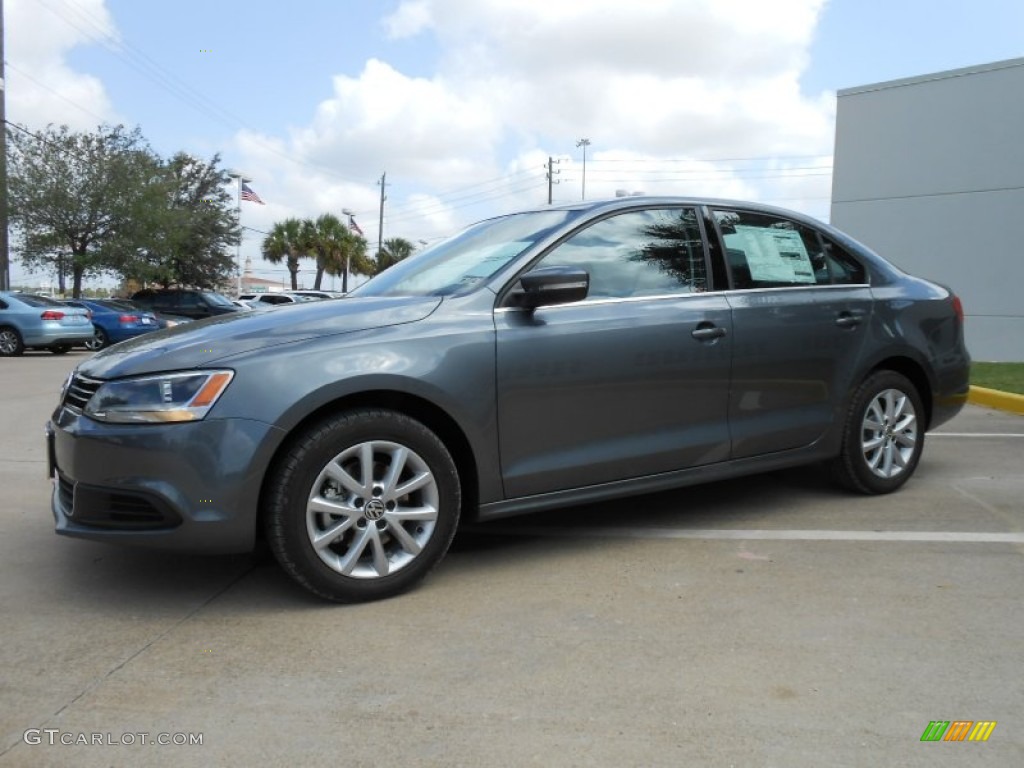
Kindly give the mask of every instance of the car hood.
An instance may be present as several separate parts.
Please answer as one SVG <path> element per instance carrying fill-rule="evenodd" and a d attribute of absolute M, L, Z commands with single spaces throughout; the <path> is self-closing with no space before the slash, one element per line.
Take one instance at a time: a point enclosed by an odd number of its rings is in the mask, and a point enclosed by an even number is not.
<path fill-rule="evenodd" d="M 100 378 L 110 378 L 207 366 L 238 354 L 303 340 L 419 321 L 431 314 L 442 301 L 437 297 L 358 297 L 346 299 L 288 305 L 266 312 L 238 312 L 197 321 L 143 336 L 110 347 L 80 365 L 78 370 L 85 375 Z"/>

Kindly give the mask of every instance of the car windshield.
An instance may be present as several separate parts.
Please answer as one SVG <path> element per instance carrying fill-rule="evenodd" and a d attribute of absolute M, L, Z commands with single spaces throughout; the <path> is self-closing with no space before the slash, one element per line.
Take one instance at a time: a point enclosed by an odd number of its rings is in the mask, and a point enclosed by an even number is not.
<path fill-rule="evenodd" d="M 454 237 L 396 264 L 350 293 L 349 296 L 381 296 L 414 295 L 447 296 L 467 293 L 496 274 L 529 248 L 579 213 L 575 210 L 549 210 L 509 215 L 481 222 L 470 227 Z"/>

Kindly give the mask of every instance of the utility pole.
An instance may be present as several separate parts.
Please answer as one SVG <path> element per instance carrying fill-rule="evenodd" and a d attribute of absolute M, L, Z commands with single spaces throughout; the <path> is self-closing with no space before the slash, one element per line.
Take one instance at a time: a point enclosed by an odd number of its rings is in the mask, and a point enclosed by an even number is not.
<path fill-rule="evenodd" d="M 8 219 L 7 146 L 6 138 L 7 134 L 6 113 L 5 105 L 6 99 L 6 91 L 4 62 L 4 17 L 3 0 L 0 0 L 0 290 L 11 290 L 10 275 Z"/>
<path fill-rule="evenodd" d="M 561 160 L 555 160 L 549 155 L 546 177 L 548 182 L 548 204 L 551 205 L 553 201 L 553 185 L 559 183 L 554 177 L 556 174 L 560 173 L 560 170 L 555 170 L 553 166 Z"/>
<path fill-rule="evenodd" d="M 582 189 L 582 193 L 581 200 L 585 200 L 586 169 L 586 152 L 587 148 L 591 143 L 589 138 L 581 138 L 576 143 L 577 148 L 582 147 L 583 151 Z"/>
<path fill-rule="evenodd" d="M 382 250 L 383 236 L 384 205 L 387 198 L 385 193 L 386 185 L 386 171 L 382 176 L 379 182 L 381 189 L 379 220 L 378 245 L 377 256 L 379 260 Z"/>

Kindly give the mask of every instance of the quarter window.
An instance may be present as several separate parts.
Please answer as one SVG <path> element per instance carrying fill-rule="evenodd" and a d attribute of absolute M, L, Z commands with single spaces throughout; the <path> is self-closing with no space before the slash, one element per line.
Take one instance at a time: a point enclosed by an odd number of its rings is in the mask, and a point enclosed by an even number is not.
<path fill-rule="evenodd" d="M 543 258 L 537 267 L 566 266 L 586 269 L 590 276 L 590 288 L 587 300 L 665 295 L 702 292 L 708 289 L 704 245 L 696 211 L 691 208 L 666 208 L 631 211 L 611 216 L 581 230 L 557 246 Z"/>

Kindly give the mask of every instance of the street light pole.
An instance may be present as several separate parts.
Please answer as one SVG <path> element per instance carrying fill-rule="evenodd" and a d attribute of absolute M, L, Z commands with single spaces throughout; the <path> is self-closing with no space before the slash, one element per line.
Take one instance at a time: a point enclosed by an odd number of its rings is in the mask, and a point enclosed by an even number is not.
<path fill-rule="evenodd" d="M 345 265 L 345 269 L 343 277 L 342 293 L 348 294 L 348 287 L 350 268 L 350 250 L 346 247 Z M 354 225 L 354 212 L 347 208 L 343 208 L 342 213 L 348 217 L 348 222 L 349 230 L 353 231 L 358 228 Z"/>
<path fill-rule="evenodd" d="M 236 203 L 237 219 L 240 227 L 239 240 L 236 246 L 236 266 L 238 271 L 237 280 L 237 294 L 242 295 L 242 278 L 243 274 L 240 249 L 242 236 L 241 225 L 241 200 L 242 184 L 253 180 L 237 170 L 228 170 L 228 177 L 237 180 L 236 191 Z"/>
<path fill-rule="evenodd" d="M 589 138 L 581 138 L 576 143 L 576 147 L 582 147 L 583 151 L 583 161 L 582 184 L 582 193 L 581 200 L 585 200 L 586 167 L 586 149 L 591 143 Z"/>

